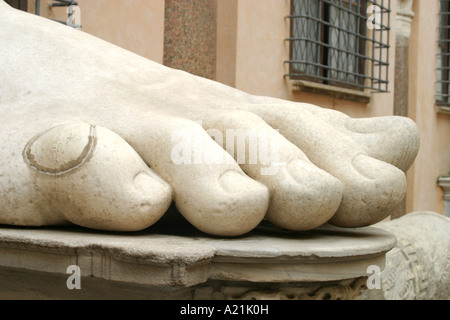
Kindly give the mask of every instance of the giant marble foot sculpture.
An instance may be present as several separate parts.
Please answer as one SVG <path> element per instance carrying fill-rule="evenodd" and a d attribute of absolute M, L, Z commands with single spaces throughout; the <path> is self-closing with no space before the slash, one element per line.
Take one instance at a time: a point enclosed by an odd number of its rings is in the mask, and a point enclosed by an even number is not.
<path fill-rule="evenodd" d="M 279 226 L 293 230 L 309 230 L 328 222 L 344 227 L 358 227 L 373 224 L 387 217 L 404 198 L 406 187 L 405 173 L 415 158 L 419 147 L 417 128 L 410 119 L 397 117 L 352 119 L 341 113 L 310 105 L 251 95 L 218 83 L 165 67 L 82 32 L 33 15 L 15 10 L 0 0 L 0 157 L 0 224 L 36 226 L 72 223 L 94 229 L 127 231 L 143 229 L 158 221 L 173 200 L 183 216 L 198 229 L 210 234 L 226 236 L 241 235 L 255 228 L 264 218 Z"/>

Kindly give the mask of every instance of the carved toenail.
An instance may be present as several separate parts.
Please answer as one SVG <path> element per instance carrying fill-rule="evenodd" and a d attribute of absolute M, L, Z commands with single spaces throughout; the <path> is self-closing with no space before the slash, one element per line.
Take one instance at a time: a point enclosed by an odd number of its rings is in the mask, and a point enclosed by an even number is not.
<path fill-rule="evenodd" d="M 167 188 L 167 185 L 164 180 L 163 180 L 157 175 L 150 171 L 139 171 L 141 172 L 137 173 L 133 179 L 133 182 L 135 186 L 138 190 L 148 190 L 149 186 L 154 187 L 162 188 L 163 189 Z"/>
<path fill-rule="evenodd" d="M 56 176 L 64 175 L 78 168 L 90 158 L 96 143 L 96 130 L 95 126 L 83 124 L 77 124 L 68 126 L 59 126 L 51 129 L 31 139 L 26 146 L 23 152 L 24 159 L 28 166 L 42 174 Z"/>
<path fill-rule="evenodd" d="M 346 129 L 352 131 L 356 133 L 367 134 L 381 133 L 387 130 L 393 126 L 393 119 L 386 117 L 381 118 L 377 118 L 375 119 L 371 118 L 361 119 L 349 118 L 345 121 L 344 125 Z"/>
<path fill-rule="evenodd" d="M 240 187 L 242 183 L 242 178 L 246 176 L 234 170 L 228 170 L 223 173 L 219 178 L 219 180 L 220 184 L 225 191 L 231 193 L 235 192 L 238 190 L 242 190 L 238 187 Z"/>

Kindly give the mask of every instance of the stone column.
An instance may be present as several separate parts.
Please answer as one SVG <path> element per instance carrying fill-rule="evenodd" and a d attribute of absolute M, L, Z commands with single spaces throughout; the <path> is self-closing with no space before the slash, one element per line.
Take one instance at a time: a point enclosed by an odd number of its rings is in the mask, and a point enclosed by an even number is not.
<path fill-rule="evenodd" d="M 394 115 L 408 117 L 409 76 L 409 42 L 411 31 L 411 26 L 414 13 L 412 10 L 413 0 L 397 0 L 396 33 L 396 44 L 395 67 L 395 77 L 394 100 Z M 392 214 L 392 218 L 397 218 L 404 215 L 406 212 L 406 198 L 397 210 Z"/>
<path fill-rule="evenodd" d="M 404 116 L 408 116 L 408 86 L 409 76 L 408 71 L 409 53 L 408 55 L 412 20 L 414 16 L 412 9 L 413 0 L 398 0 L 398 4 L 396 22 L 396 50 L 395 73 L 394 111 L 394 115 Z"/>
<path fill-rule="evenodd" d="M 165 24 L 164 47 L 164 65 L 177 69 L 183 70 L 196 75 L 211 79 L 215 79 L 216 69 L 216 50 L 217 6 L 217 0 L 198 0 L 194 1 L 176 0 L 165 0 Z"/>

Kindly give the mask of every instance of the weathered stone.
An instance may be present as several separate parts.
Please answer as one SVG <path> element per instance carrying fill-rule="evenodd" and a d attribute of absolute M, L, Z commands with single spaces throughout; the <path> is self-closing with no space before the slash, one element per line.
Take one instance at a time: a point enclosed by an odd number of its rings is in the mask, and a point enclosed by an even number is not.
<path fill-rule="evenodd" d="M 178 209 L 189 222 L 206 233 L 224 236 L 238 236 L 251 231 L 265 218 L 274 224 L 291 230 L 311 230 L 328 222 L 345 227 L 363 227 L 385 219 L 401 202 L 406 192 L 405 168 L 410 166 L 418 151 L 417 129 L 411 119 L 396 117 L 352 119 L 341 113 L 305 104 L 249 95 L 233 88 L 158 64 L 82 32 L 33 15 L 15 10 L 0 0 L 0 109 L 2 113 L 0 120 L 0 223 L 31 226 L 57 225 L 69 222 L 95 229 L 126 231 L 143 229 L 156 222 L 173 199 Z M 230 130 L 238 134 L 228 138 Z"/>
<path fill-rule="evenodd" d="M 383 229 L 395 235 L 397 239 L 397 244 L 394 249 L 386 254 L 386 267 L 381 273 L 381 288 L 377 290 L 367 290 L 363 292 L 363 299 L 411 300 L 450 300 L 450 219 L 434 212 L 414 212 L 395 220 L 379 223 L 374 226 Z"/>
<path fill-rule="evenodd" d="M 369 266 L 376 265 L 382 270 L 385 262 L 385 255 L 396 243 L 395 237 L 386 231 L 370 227 L 357 229 L 344 229 L 331 226 L 324 226 L 308 232 L 293 232 L 280 229 L 264 223 L 245 236 L 233 239 L 220 239 L 204 235 L 194 228 L 181 224 L 178 236 L 167 234 L 172 221 L 162 220 L 150 228 L 137 233 L 129 234 L 96 232 L 76 228 L 50 229 L 29 228 L 25 229 L 0 228 L 0 298 L 26 297 L 39 298 L 97 298 L 108 299 L 117 297 L 122 289 L 131 294 L 123 298 L 173 299 L 245 299 L 251 296 L 261 299 L 273 297 L 297 299 L 315 299 L 326 298 L 328 294 L 336 298 L 351 298 L 359 294 L 365 283 Z M 72 265 L 79 266 L 81 273 L 81 290 L 68 290 L 66 286 L 67 268 Z"/>

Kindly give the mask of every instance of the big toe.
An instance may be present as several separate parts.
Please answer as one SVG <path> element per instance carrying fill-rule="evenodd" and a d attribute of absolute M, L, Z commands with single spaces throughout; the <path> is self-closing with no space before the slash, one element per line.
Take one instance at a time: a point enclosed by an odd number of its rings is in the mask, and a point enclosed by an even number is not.
<path fill-rule="evenodd" d="M 128 143 L 115 133 L 105 128 L 81 123 L 76 123 L 56 127 L 32 139 L 25 148 L 24 156 L 36 177 L 37 185 L 48 198 L 54 212 L 63 216 L 69 221 L 75 224 L 94 229 L 120 231 L 134 231 L 146 228 L 153 224 L 166 212 L 172 200 L 172 191 L 170 186 L 150 169 Z"/>

